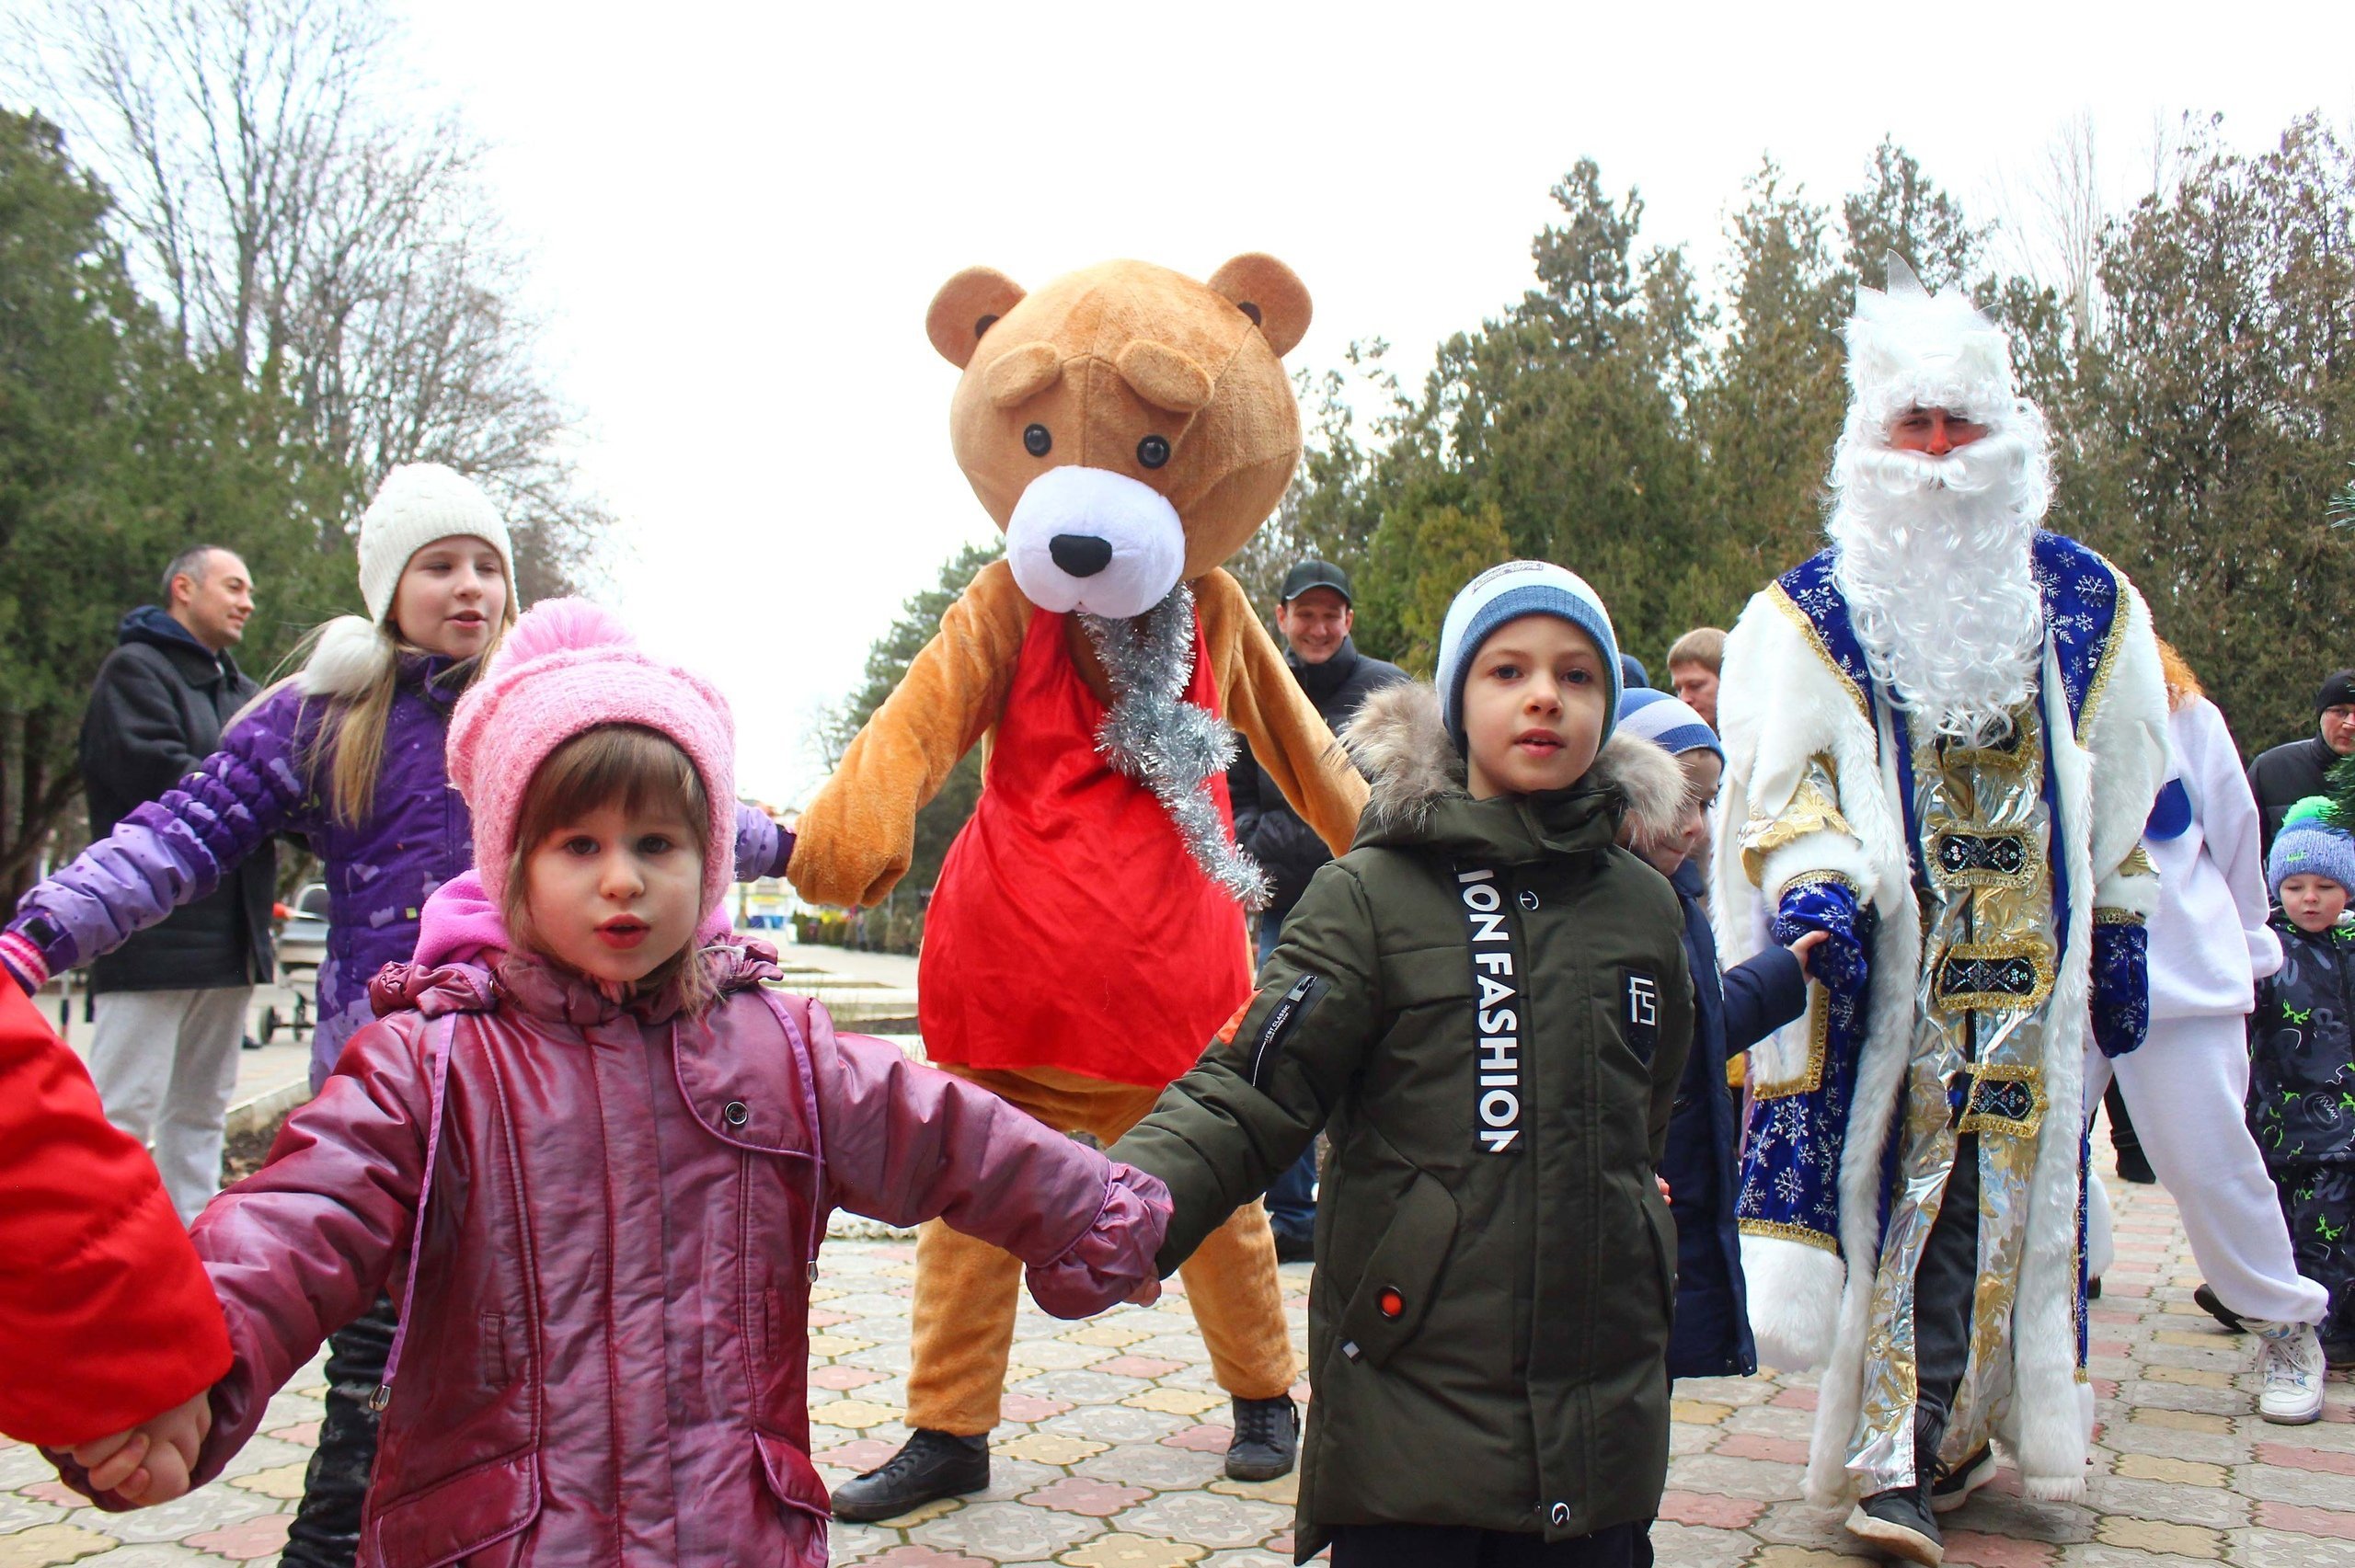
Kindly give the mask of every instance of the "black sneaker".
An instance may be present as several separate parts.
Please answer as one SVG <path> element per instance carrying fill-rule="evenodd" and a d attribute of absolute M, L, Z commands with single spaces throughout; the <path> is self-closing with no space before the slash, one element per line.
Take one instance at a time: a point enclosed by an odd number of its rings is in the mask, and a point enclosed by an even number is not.
<path fill-rule="evenodd" d="M 1934 1513 L 1942 1515 L 1960 1508 L 1970 1494 L 1994 1479 L 1999 1468 L 1990 1447 L 1983 1445 L 1933 1482 L 1929 1500 Z"/>
<path fill-rule="evenodd" d="M 899 1452 L 883 1465 L 843 1484 L 833 1494 L 833 1516 L 846 1522 L 869 1522 L 899 1516 L 935 1500 L 982 1492 L 990 1485 L 990 1456 L 987 1436 L 963 1436 L 921 1428 L 913 1430 Z"/>
<path fill-rule="evenodd" d="M 2226 1329 L 2234 1332 L 2243 1332 L 2246 1326 L 2242 1319 L 2228 1309 L 2209 1285 L 2203 1283 L 2195 1288 L 2192 1300 Z"/>
<path fill-rule="evenodd" d="M 1314 1232 L 1299 1233 L 1277 1229 L 1273 1233 L 1277 1258 L 1280 1264 L 1287 1264 L 1314 1261 Z"/>
<path fill-rule="evenodd" d="M 1229 1479 L 1246 1482 L 1267 1482 L 1291 1472 L 1297 1459 L 1300 1421 L 1296 1405 L 1287 1394 L 1266 1400 L 1233 1400 L 1234 1436 L 1224 1459 L 1224 1473 Z"/>
<path fill-rule="evenodd" d="M 1844 1527 L 1852 1534 L 1896 1558 L 1929 1568 L 1939 1568 L 1944 1557 L 1942 1536 L 1926 1498 L 1929 1488 L 1918 1480 L 1913 1485 L 1883 1492 L 1866 1498 L 1853 1511 Z"/>
<path fill-rule="evenodd" d="M 2355 1336 L 2335 1338 L 2322 1338 L 2321 1343 L 2327 1368 L 2333 1370 L 2344 1370 L 2355 1368 Z"/>
<path fill-rule="evenodd" d="M 2157 1178 L 2146 1156 L 2138 1144 L 2116 1149 L 2116 1170 L 2121 1180 L 2132 1185 L 2156 1185 Z"/>

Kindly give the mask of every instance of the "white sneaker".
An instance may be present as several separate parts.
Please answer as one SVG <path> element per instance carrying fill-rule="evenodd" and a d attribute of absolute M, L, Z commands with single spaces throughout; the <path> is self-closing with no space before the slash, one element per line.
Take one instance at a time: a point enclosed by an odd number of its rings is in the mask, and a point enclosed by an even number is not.
<path fill-rule="evenodd" d="M 2326 1364 L 2316 1329 L 2311 1324 L 2245 1320 L 2245 1327 L 2260 1337 L 2257 1368 L 2264 1382 L 2257 1411 L 2265 1421 L 2282 1425 L 2304 1425 L 2319 1420 L 2323 1407 Z"/>

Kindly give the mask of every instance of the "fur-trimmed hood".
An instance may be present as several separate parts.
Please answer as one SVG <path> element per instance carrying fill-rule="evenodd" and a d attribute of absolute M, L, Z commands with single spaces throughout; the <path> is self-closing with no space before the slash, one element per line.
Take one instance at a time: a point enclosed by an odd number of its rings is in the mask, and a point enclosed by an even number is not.
<path fill-rule="evenodd" d="M 1474 801 L 1466 789 L 1465 763 L 1442 727 L 1438 693 L 1429 682 L 1414 681 L 1383 689 L 1367 697 L 1339 738 L 1369 780 L 1372 792 L 1359 828 L 1358 843 L 1403 843 L 1453 839 L 1472 824 L 1451 824 L 1458 807 L 1481 809 L 1499 803 Z M 1633 819 L 1639 835 L 1660 839 L 1677 831 L 1688 790 L 1682 768 L 1660 747 L 1631 735 L 1614 734 L 1604 745 L 1592 769 L 1574 785 L 1555 795 L 1514 798 L 1542 837 L 1550 840 L 1606 810 L 1614 829 L 1620 819 Z"/>

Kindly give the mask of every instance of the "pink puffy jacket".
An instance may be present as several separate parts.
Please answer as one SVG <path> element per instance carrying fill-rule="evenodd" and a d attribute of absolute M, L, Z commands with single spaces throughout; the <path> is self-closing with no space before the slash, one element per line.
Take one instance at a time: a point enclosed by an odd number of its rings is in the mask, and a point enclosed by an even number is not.
<path fill-rule="evenodd" d="M 879 1041 L 836 1035 L 822 1007 L 754 984 L 775 974 L 773 950 L 756 944 L 706 953 L 724 997 L 700 1018 L 621 1011 L 589 988 L 513 957 L 496 968 L 388 967 L 376 983 L 382 1020 L 355 1036 L 321 1095 L 290 1118 L 263 1170 L 214 1201 L 193 1233 L 226 1312 L 236 1365 L 212 1394 L 216 1423 L 197 1478 L 213 1477 L 262 1422 L 270 1395 L 390 1279 L 397 1299 L 426 1160 L 432 1049 L 446 1030 L 446 1088 L 403 1357 L 393 1379 L 359 1554 L 362 1564 L 824 1564 L 829 1500 L 807 1454 L 808 1289 L 827 1213 L 838 1205 L 900 1225 L 936 1217 L 1024 1258 L 1040 1304 L 1063 1317 L 1103 1310 L 1149 1278 L 1168 1211 L 1165 1188 Z"/>

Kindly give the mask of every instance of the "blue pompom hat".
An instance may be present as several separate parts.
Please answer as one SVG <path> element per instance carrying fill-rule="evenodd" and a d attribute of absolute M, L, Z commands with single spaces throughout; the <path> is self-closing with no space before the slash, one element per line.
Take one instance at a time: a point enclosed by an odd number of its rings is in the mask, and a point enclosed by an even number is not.
<path fill-rule="evenodd" d="M 1517 560 L 1488 569 L 1459 591 L 1444 617 L 1435 672 L 1443 725 L 1460 754 L 1466 747 L 1463 720 L 1463 692 L 1471 662 L 1487 637 L 1505 623 L 1531 614 L 1550 614 L 1571 623 L 1593 640 L 1611 684 L 1599 741 L 1607 741 L 1615 725 L 1624 688 L 1619 649 L 1607 610 L 1592 588 L 1575 573 L 1546 562 Z"/>
<path fill-rule="evenodd" d="M 2355 839 L 2338 825 L 2328 799 L 2311 795 L 2292 807 L 2272 844 L 2266 862 L 2269 894 L 2278 904 L 2282 884 L 2292 875 L 2315 875 L 2333 880 L 2355 897 Z"/>

